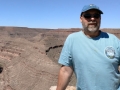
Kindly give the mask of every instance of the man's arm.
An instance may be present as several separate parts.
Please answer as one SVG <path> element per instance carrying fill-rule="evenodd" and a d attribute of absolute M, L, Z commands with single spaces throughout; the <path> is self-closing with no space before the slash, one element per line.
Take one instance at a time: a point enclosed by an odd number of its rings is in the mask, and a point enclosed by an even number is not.
<path fill-rule="evenodd" d="M 120 72 L 120 66 L 119 64 L 118 68 L 119 74 Z M 120 90 L 120 84 L 119 87 L 117 90 Z"/>
<path fill-rule="evenodd" d="M 64 64 L 60 69 L 58 77 L 58 81 L 57 88 L 56 90 L 65 90 L 68 84 L 73 73 L 73 71 L 72 67 L 68 66 L 64 66 Z"/>

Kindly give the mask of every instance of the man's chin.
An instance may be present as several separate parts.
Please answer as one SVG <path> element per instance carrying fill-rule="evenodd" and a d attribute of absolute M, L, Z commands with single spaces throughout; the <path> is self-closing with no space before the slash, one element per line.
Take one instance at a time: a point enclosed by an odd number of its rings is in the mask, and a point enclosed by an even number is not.
<path fill-rule="evenodd" d="M 96 27 L 94 28 L 88 28 L 89 33 L 90 32 L 94 32 L 98 31 L 98 28 Z"/>
<path fill-rule="evenodd" d="M 98 30 L 99 28 L 99 26 L 97 25 L 88 25 L 88 27 L 87 27 L 89 31 L 93 31 L 93 32 Z"/>

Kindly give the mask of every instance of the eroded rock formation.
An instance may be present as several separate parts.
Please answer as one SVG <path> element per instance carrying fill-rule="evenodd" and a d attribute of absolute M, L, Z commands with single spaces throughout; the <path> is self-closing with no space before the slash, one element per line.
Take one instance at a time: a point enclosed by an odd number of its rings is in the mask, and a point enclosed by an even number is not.
<path fill-rule="evenodd" d="M 82 29 L 53 29 L 55 30 L 49 29 L 39 29 L 20 27 L 0 27 L 0 90 L 48 90 L 51 86 L 55 86 L 57 84 L 58 72 L 61 65 L 58 64 L 58 59 L 64 42 L 67 36 L 71 33 L 78 31 Z M 118 37 L 120 38 L 120 29 L 103 29 L 103 30 L 108 32 L 113 33 Z M 71 86 L 75 86 L 75 84 L 76 80 L 74 75 L 73 75 L 70 81 L 69 85 Z"/>
<path fill-rule="evenodd" d="M 76 87 L 74 86 L 66 86 L 68 87 L 64 90 L 76 90 Z M 49 90 L 56 90 L 57 86 L 51 86 Z"/>

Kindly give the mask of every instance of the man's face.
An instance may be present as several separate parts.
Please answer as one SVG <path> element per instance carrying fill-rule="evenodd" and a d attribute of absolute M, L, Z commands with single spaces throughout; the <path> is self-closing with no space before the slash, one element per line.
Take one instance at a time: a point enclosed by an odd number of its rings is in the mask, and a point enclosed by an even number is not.
<path fill-rule="evenodd" d="M 99 29 L 101 21 L 101 13 L 100 15 L 99 11 L 95 10 L 91 10 L 84 12 L 80 18 L 81 22 L 85 32 L 92 32 L 90 33 L 95 32 L 99 31 Z"/>

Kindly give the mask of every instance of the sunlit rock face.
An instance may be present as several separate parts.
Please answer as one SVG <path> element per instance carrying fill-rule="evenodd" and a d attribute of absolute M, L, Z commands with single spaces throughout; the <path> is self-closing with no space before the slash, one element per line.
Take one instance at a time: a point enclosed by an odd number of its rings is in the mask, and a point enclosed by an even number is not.
<path fill-rule="evenodd" d="M 74 86 L 66 86 L 68 87 L 64 90 L 76 90 L 76 87 Z M 51 86 L 49 90 L 56 90 L 57 86 Z"/>
<path fill-rule="evenodd" d="M 18 27 L 0 27 L 0 90 L 49 90 L 50 87 L 55 85 L 56 86 L 57 85 L 58 73 L 59 70 L 61 66 L 57 63 L 65 40 L 67 36 L 71 33 L 77 32 L 81 30 L 80 28 L 64 29 L 38 29 L 34 28 Z M 103 29 L 103 31 L 109 32 L 115 34 L 119 39 L 120 37 L 120 29 Z M 76 82 L 76 81 L 74 73 L 70 81 L 69 86 L 75 86 Z"/>

